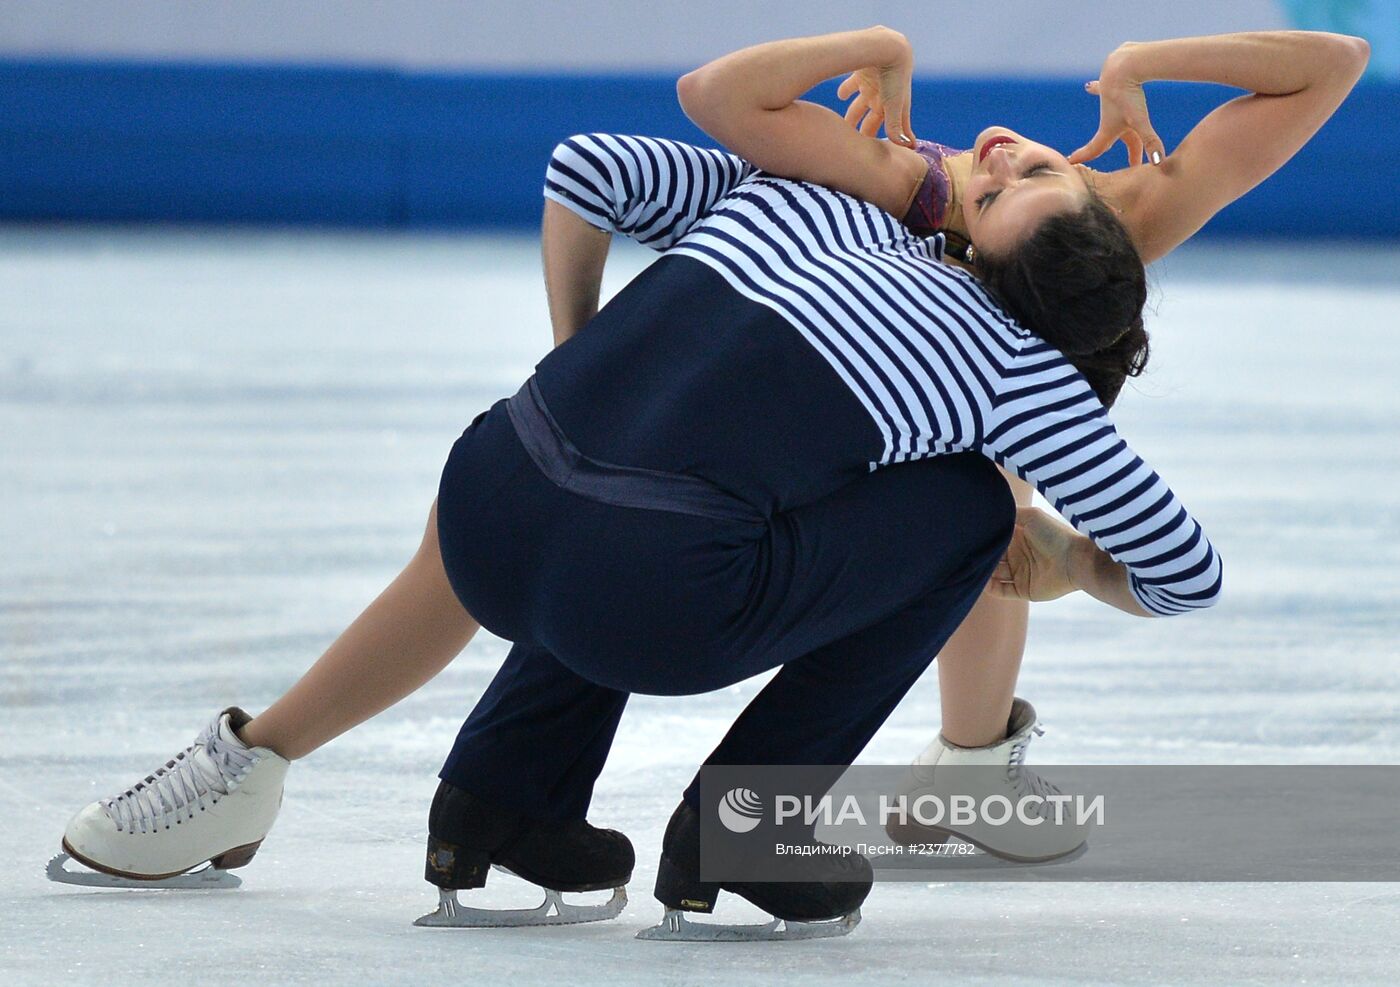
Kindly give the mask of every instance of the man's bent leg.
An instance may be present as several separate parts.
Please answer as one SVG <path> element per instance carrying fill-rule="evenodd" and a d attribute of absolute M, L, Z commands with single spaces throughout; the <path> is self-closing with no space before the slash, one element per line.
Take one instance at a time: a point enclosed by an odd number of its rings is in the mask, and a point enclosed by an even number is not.
<path fill-rule="evenodd" d="M 481 798 L 535 818 L 564 820 L 585 818 L 595 780 L 601 772 L 629 694 L 598 685 L 576 675 L 539 645 L 517 643 L 463 726 L 439 777 Z"/>
<path fill-rule="evenodd" d="M 1006 485 L 989 461 L 973 456 L 955 456 L 890 467 L 854 483 L 826 500 L 792 511 L 791 524 L 774 526 L 780 540 L 774 550 L 785 597 L 769 604 L 788 643 L 828 629 L 838 617 L 849 628 L 839 636 L 813 640 L 802 656 L 789 662 L 742 713 L 707 764 L 828 764 L 840 769 L 855 758 L 966 616 L 1001 558 L 1014 526 L 1014 504 Z M 698 778 L 685 793 L 692 805 L 698 799 Z M 810 630 L 802 622 L 804 612 L 812 617 Z"/>
<path fill-rule="evenodd" d="M 938 588 L 913 605 L 878 624 L 788 663 L 746 708 L 707 760 L 706 764 L 774 764 L 833 765 L 832 782 L 852 762 L 930 663 L 973 605 L 1002 554 L 1004 542 L 990 546 L 959 580 Z M 688 802 L 698 807 L 698 775 L 684 794 Z"/>

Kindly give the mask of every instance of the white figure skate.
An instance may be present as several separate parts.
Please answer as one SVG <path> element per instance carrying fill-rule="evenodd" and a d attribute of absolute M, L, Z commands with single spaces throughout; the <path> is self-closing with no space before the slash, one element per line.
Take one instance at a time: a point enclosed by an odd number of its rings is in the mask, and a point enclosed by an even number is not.
<path fill-rule="evenodd" d="M 249 748 L 235 732 L 252 718 L 238 708 L 230 708 L 219 714 L 194 743 L 123 794 L 88 805 L 69 822 L 62 841 L 63 852 L 50 861 L 46 876 L 57 882 L 93 887 L 215 889 L 238 887 L 242 882 L 228 871 L 249 864 L 278 813 L 288 761 L 266 747 Z M 73 871 L 64 866 L 71 858 L 92 871 Z"/>
<path fill-rule="evenodd" d="M 914 761 L 900 793 L 912 811 L 915 801 L 926 794 L 949 806 L 952 796 L 969 796 L 980 806 L 988 796 L 1004 796 L 1014 807 L 1022 798 L 1042 799 L 1064 793 L 1023 765 L 1032 736 L 1042 734 L 1032 705 L 1020 698 L 1014 699 L 1006 739 L 981 748 L 964 748 L 948 743 L 940 733 Z M 893 815 L 885 829 L 892 840 L 905 845 L 941 843 L 956 836 L 1002 859 L 1019 862 L 1042 862 L 1064 857 L 1085 845 L 1089 828 L 1070 814 L 1052 818 L 1053 805 L 1047 801 L 1041 806 L 1040 823 L 1028 824 L 1015 815 L 998 826 L 980 819 L 968 825 L 926 825 L 918 821 L 911 810 L 903 819 Z"/>

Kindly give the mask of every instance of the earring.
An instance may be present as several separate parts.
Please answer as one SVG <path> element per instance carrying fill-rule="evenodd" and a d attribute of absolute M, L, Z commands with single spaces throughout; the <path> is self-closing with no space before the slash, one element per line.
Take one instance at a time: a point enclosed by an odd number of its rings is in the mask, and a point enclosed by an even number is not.
<path fill-rule="evenodd" d="M 970 264 L 976 264 L 976 252 L 975 248 L 972 244 L 968 244 L 964 253 L 964 262 Z"/>

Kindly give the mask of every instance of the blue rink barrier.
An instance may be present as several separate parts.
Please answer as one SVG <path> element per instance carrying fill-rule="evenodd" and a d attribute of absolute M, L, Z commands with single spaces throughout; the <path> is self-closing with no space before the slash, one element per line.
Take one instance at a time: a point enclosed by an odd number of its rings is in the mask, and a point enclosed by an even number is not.
<path fill-rule="evenodd" d="M 685 118 L 676 101 L 672 75 L 549 75 L 413 73 L 379 68 L 64 61 L 0 61 L 0 219 L 317 225 L 396 228 L 455 227 L 531 228 L 538 224 L 544 168 L 555 142 L 586 130 L 643 133 L 714 144 Z M 1206 230 L 1219 234 L 1400 237 L 1400 202 L 1394 177 L 1400 169 L 1400 84 L 1367 81 L 1295 159 L 1261 187 L 1217 216 Z M 1096 100 L 1082 91 L 1082 80 L 920 79 L 915 82 L 913 121 L 917 135 L 964 147 L 983 126 L 1001 123 L 1067 151 L 1088 140 L 1097 122 Z M 1170 147 L 1231 91 L 1211 86 L 1155 84 L 1148 88 L 1154 124 Z M 838 108 L 833 80 L 808 97 Z M 1122 161 L 1121 147 L 1104 161 Z"/>

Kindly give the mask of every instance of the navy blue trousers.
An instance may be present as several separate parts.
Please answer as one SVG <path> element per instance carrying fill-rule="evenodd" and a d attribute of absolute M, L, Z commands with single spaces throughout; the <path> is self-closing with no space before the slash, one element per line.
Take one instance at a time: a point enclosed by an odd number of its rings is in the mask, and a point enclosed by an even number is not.
<path fill-rule="evenodd" d="M 505 662 L 464 724 L 440 776 L 463 789 L 538 817 L 583 818 L 630 693 L 674 695 L 712 691 L 781 665 L 781 669 L 744 711 L 706 763 L 849 765 L 964 618 L 987 582 L 1013 531 L 1014 506 L 1008 486 L 991 463 L 976 453 L 942 456 L 873 471 L 813 503 L 767 517 L 675 484 L 649 499 L 648 476 L 587 461 L 571 450 L 542 469 L 504 400 L 477 419 L 452 448 L 438 491 L 438 533 L 446 573 L 462 604 L 491 632 L 515 643 Z M 692 783 L 685 796 L 694 802 L 699 784 Z"/>

